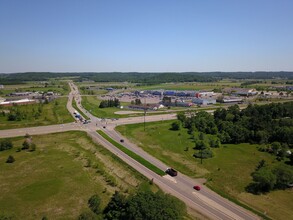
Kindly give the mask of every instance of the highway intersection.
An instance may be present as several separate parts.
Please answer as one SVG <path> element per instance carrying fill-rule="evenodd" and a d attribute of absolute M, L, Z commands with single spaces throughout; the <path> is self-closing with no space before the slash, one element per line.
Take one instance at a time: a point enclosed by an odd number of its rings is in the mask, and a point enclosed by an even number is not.
<path fill-rule="evenodd" d="M 260 217 L 241 207 L 220 196 L 205 186 L 202 186 L 200 191 L 195 191 L 193 188 L 194 185 L 201 185 L 200 181 L 189 177 L 180 173 L 176 177 L 164 176 L 160 176 L 147 168 L 121 151 L 102 137 L 96 131 L 100 129 L 104 131 L 109 136 L 114 140 L 118 142 L 123 138 L 124 142 L 120 144 L 147 160 L 151 163 L 164 171 L 165 171 L 168 166 L 144 151 L 128 140 L 115 130 L 116 126 L 124 124 L 141 123 L 144 121 L 144 117 L 137 117 L 125 118 L 113 121 L 109 120 L 105 123 L 82 108 L 80 104 L 82 98 L 79 93 L 77 86 L 70 82 L 71 91 L 68 98 L 67 108 L 74 118 L 74 111 L 81 111 L 89 117 L 92 123 L 85 124 L 78 122 L 46 126 L 23 128 L 18 129 L 0 130 L 0 137 L 3 138 L 19 136 L 24 136 L 25 134 L 36 135 L 77 130 L 85 131 L 95 141 L 102 145 L 149 179 L 153 179 L 154 183 L 159 186 L 162 190 L 175 196 L 185 202 L 187 206 L 201 213 L 211 219 L 232 219 L 239 220 L 244 219 L 251 220 L 260 219 Z M 160 115 L 146 116 L 146 121 L 150 122 L 151 121 L 170 120 L 176 118 L 176 114 L 173 113 L 169 114 L 164 114 Z M 72 100 L 75 99 L 79 109 L 74 109 L 72 105 Z"/>

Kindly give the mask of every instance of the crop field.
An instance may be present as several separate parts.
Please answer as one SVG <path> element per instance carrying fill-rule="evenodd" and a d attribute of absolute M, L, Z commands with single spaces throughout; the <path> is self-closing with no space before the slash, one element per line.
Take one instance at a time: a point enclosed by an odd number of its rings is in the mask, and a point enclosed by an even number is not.
<path fill-rule="evenodd" d="M 194 149 L 193 151 L 194 144 L 193 139 L 187 134 L 187 130 L 183 128 L 178 131 L 174 131 L 170 130 L 172 121 L 163 121 L 161 122 L 146 123 L 146 131 L 144 132 L 143 124 L 137 124 L 121 126 L 117 127 L 117 130 L 139 146 L 144 150 L 164 162 L 168 166 L 173 167 L 182 173 L 195 178 L 203 178 L 207 179 L 207 185 L 214 190 L 230 198 L 235 199 L 245 204 L 250 206 L 259 211 L 266 214 L 274 219 L 290 219 L 293 214 L 293 205 L 292 200 L 293 194 L 293 190 L 281 190 L 275 191 L 262 195 L 254 195 L 246 192 L 245 188 L 252 180 L 250 175 L 255 169 L 259 161 L 263 159 L 269 164 L 274 164 L 278 163 L 273 156 L 267 153 L 257 151 L 257 145 L 243 144 L 234 145 L 230 144 L 226 144 L 222 147 L 213 149 L 214 157 L 210 159 L 203 160 L 203 164 L 200 164 L 200 160 L 193 157 Z"/>
<path fill-rule="evenodd" d="M 149 185 L 146 178 L 132 169 L 118 158 L 99 145 L 93 143 L 85 132 L 67 132 L 47 135 L 33 136 L 32 140 L 36 145 L 36 151 L 31 152 L 22 150 L 16 153 L 17 148 L 21 147 L 25 137 L 12 138 L 14 148 L 0 152 L 0 185 L 1 189 L 0 200 L 0 216 L 12 217 L 14 219 L 41 219 L 45 216 L 49 219 L 76 219 L 83 212 L 89 211 L 87 204 L 88 199 L 94 194 L 98 194 L 102 201 L 102 208 L 106 205 L 112 195 L 116 190 L 126 194 L 137 191 L 139 185 L 157 192 L 158 188 L 154 185 Z M 15 158 L 15 162 L 11 164 L 5 163 L 9 154 Z"/>
<path fill-rule="evenodd" d="M 63 97 L 55 100 L 47 104 L 40 105 L 40 104 L 25 105 L 21 106 L 7 107 L 1 107 L 0 112 L 0 129 L 6 129 L 37 126 L 73 122 L 74 120 L 66 108 L 67 98 Z M 17 120 L 11 121 L 8 120 L 8 115 L 12 109 L 19 112 L 23 116 L 21 120 Z M 6 112 L 5 114 L 1 113 L 1 112 Z"/>

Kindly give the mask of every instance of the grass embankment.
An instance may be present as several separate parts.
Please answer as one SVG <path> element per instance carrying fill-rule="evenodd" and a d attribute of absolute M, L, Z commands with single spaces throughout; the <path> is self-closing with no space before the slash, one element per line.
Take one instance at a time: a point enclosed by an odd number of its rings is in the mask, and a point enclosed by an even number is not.
<path fill-rule="evenodd" d="M 94 194 L 98 194 L 102 201 L 102 209 L 107 204 L 111 196 L 116 190 L 126 194 L 136 192 L 139 186 L 156 191 L 159 189 L 154 185 L 150 185 L 147 179 L 103 147 L 95 143 L 89 138 L 85 132 L 73 131 L 63 133 L 35 136 L 32 139 L 36 146 L 36 151 L 32 152 L 26 151 L 16 152 L 16 148 L 21 147 L 24 137 L 11 138 L 14 146 L 12 149 L 0 152 L 0 185 L 1 189 L 0 198 L 0 216 L 4 215 L 12 217 L 12 219 L 42 219 L 43 215 L 50 219 L 77 219 L 78 215 L 85 211 L 89 211 L 87 201 Z M 9 164 L 5 163 L 8 155 L 12 155 L 15 159 L 15 163 Z"/>
<path fill-rule="evenodd" d="M 65 123 L 72 122 L 74 121 L 72 117 L 69 113 L 66 107 L 67 101 L 67 97 L 63 97 L 55 100 L 47 104 L 36 104 L 19 106 L 11 107 L 1 107 L 0 112 L 5 111 L 7 114 L 0 114 L 0 129 L 7 129 L 27 127 L 38 126 Z M 8 121 L 8 115 L 12 108 L 18 109 L 21 114 L 26 116 L 19 121 L 18 120 L 12 121 Z M 37 117 L 35 116 L 38 111 L 39 113 Z M 39 108 L 41 108 L 40 113 Z"/>
<path fill-rule="evenodd" d="M 102 131 L 100 130 L 96 131 L 104 138 L 116 147 L 132 158 L 146 167 L 159 175 L 165 175 L 165 172 L 155 166 L 143 158 L 133 152 L 122 145 L 115 141 Z"/>
<path fill-rule="evenodd" d="M 75 99 L 72 99 L 72 104 L 73 108 L 77 110 L 81 115 L 84 119 L 89 120 L 90 118 L 86 115 L 83 113 L 84 112 L 80 110 L 77 105 Z"/>
<path fill-rule="evenodd" d="M 150 154 L 180 171 L 181 172 L 193 177 L 203 177 L 207 179 L 207 184 L 210 188 L 233 201 L 237 201 L 245 206 L 249 206 L 274 219 L 290 219 L 293 215 L 292 190 L 278 190 L 262 195 L 254 195 L 246 192 L 245 187 L 252 182 L 251 174 L 255 169 L 260 160 L 264 159 L 269 164 L 275 165 L 278 163 L 272 155 L 257 150 L 258 145 L 242 144 L 235 145 L 231 144 L 226 144 L 220 148 L 213 149 L 214 157 L 210 159 L 203 160 L 203 164 L 200 164 L 200 160 L 193 157 L 194 149 L 193 151 L 194 144 L 193 139 L 187 134 L 187 130 L 182 128 L 178 131 L 174 131 L 168 130 L 171 126 L 172 121 L 164 122 L 155 122 L 146 124 L 146 131 L 144 132 L 143 124 L 135 124 L 117 127 L 117 130 Z"/>

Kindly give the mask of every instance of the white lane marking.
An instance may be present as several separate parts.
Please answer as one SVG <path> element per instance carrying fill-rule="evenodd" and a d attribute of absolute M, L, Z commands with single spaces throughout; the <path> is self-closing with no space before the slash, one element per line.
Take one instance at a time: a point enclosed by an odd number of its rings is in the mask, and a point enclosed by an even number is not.
<path fill-rule="evenodd" d="M 198 192 L 192 192 L 197 198 L 203 202 L 224 213 L 230 217 L 236 220 L 245 220 L 239 216 L 226 208 L 212 200 L 203 195 Z"/>
<path fill-rule="evenodd" d="M 175 183 L 177 183 L 176 179 L 172 177 L 169 175 L 164 175 L 163 178 L 167 179 Z"/>

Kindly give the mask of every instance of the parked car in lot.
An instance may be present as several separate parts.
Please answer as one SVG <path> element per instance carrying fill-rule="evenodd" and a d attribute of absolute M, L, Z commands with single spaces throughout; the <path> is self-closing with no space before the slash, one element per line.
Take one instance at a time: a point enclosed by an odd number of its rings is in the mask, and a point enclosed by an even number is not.
<path fill-rule="evenodd" d="M 194 188 L 194 189 L 198 191 L 200 191 L 201 187 L 197 185 L 196 185 L 192 187 Z"/>
<path fill-rule="evenodd" d="M 172 177 L 177 176 L 178 172 L 177 174 L 177 171 L 172 168 L 167 168 L 167 170 L 165 172 L 171 176 L 174 176 Z"/>

